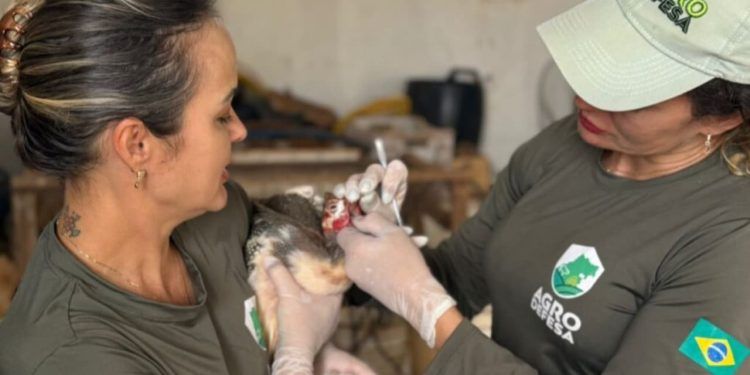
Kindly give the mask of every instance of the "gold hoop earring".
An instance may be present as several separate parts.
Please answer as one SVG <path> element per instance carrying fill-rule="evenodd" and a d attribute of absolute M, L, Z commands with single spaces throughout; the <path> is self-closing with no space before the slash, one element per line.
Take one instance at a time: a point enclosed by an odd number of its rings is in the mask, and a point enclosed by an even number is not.
<path fill-rule="evenodd" d="M 140 190 L 143 186 L 144 181 L 146 174 L 147 174 L 145 170 L 139 170 L 135 172 L 136 174 L 136 180 L 134 186 L 135 189 Z"/>
<path fill-rule="evenodd" d="M 712 135 L 710 134 L 708 134 L 704 143 L 705 148 L 705 152 L 708 153 L 711 151 L 712 146 L 711 141 Z"/>

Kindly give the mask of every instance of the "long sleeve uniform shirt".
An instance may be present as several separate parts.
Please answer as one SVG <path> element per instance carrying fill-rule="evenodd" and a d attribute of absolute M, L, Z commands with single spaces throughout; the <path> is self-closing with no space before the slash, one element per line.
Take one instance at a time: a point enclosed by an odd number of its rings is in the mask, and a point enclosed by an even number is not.
<path fill-rule="evenodd" d="M 430 374 L 540 373 L 545 374 L 728 374 L 750 373 L 750 364 L 745 362 L 750 344 L 750 178 L 731 176 L 718 153 L 678 173 L 646 181 L 633 181 L 608 174 L 600 164 L 602 151 L 583 143 L 578 134 L 576 117 L 570 117 L 548 127 L 515 152 L 508 166 L 500 172 L 490 194 L 477 213 L 437 249 L 423 251 L 431 270 L 457 301 L 463 315 L 472 316 L 489 303 L 493 308 L 491 341 L 465 321 L 450 338 L 429 369 Z"/>

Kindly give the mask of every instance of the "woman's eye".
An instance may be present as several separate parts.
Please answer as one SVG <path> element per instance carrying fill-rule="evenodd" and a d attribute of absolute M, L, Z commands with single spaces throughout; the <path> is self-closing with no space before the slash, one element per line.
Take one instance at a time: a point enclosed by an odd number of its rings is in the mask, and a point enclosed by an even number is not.
<path fill-rule="evenodd" d="M 223 116 L 218 119 L 219 123 L 223 124 L 224 125 L 229 124 L 232 120 L 232 116 L 230 115 L 226 115 L 228 116 Z"/>
<path fill-rule="evenodd" d="M 216 120 L 222 125 L 227 125 L 231 123 L 234 120 L 235 116 L 234 110 L 230 108 L 230 110 Z"/>

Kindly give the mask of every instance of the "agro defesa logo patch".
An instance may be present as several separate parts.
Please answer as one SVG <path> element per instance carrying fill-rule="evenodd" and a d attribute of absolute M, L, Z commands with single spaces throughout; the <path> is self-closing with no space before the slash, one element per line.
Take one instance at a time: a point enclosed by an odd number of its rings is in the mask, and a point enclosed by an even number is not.
<path fill-rule="evenodd" d="M 749 349 L 730 335 L 705 319 L 699 319 L 695 326 L 680 346 L 679 351 L 688 358 L 714 375 L 732 375 L 736 373 L 750 353 Z"/>
<path fill-rule="evenodd" d="M 591 289 L 605 270 L 595 248 L 576 244 L 572 244 L 565 252 L 558 261 L 552 273 L 551 281 L 551 285 L 555 294 L 560 298 L 569 299 L 580 297 Z"/>
<path fill-rule="evenodd" d="M 669 20 L 673 22 L 676 26 L 680 27 L 683 33 L 687 34 L 692 20 L 702 17 L 707 13 L 709 8 L 706 0 L 650 0 L 653 2 L 658 2 L 659 4 L 658 8 L 666 15 Z"/>

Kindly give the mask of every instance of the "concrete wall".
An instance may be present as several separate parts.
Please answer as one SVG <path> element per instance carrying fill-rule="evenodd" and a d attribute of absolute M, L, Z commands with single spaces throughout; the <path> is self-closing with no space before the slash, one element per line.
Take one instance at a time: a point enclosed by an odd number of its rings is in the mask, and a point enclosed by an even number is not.
<path fill-rule="evenodd" d="M 242 70 L 254 73 L 270 87 L 290 90 L 299 95 L 331 106 L 341 115 L 377 98 L 401 92 L 407 79 L 414 77 L 442 77 L 454 66 L 475 67 L 483 74 L 486 91 L 486 117 L 483 150 L 491 159 L 496 168 L 503 166 L 515 148 L 554 118 L 569 113 L 572 107 L 572 95 L 556 70 L 534 28 L 544 20 L 580 2 L 580 0 L 244 0 L 219 0 L 219 8 L 236 43 Z M 548 111 L 543 111 L 539 101 L 547 103 Z M 539 87 L 544 87 L 542 96 Z"/>
<path fill-rule="evenodd" d="M 581 1 L 577 0 L 224 0 L 218 0 L 218 7 L 236 43 L 242 71 L 255 74 L 269 87 L 289 90 L 301 96 L 332 107 L 341 115 L 375 99 L 402 92 L 407 79 L 414 77 L 442 77 L 454 66 L 474 67 L 482 73 L 486 91 L 486 118 L 482 151 L 489 156 L 496 168 L 503 167 L 514 149 L 554 118 L 570 112 L 572 95 L 556 70 L 535 31 L 536 24 Z M 0 115 L 0 167 L 13 172 L 19 170 L 20 164 L 13 152 L 10 128 L 7 117 Z M 0 0 L 0 6 L 4 10 L 10 0 Z"/>

